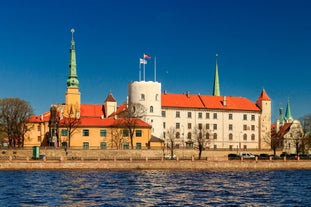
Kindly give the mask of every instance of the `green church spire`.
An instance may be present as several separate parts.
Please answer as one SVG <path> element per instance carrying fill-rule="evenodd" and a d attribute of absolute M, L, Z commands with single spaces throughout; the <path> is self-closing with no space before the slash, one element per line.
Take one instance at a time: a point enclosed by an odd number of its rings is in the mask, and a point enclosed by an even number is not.
<path fill-rule="evenodd" d="M 79 83 L 76 68 L 76 57 L 75 44 L 73 36 L 75 31 L 74 29 L 71 29 L 72 36 L 70 52 L 69 70 L 69 72 L 67 82 L 67 86 L 69 87 L 73 87 L 78 88 Z"/>
<path fill-rule="evenodd" d="M 291 112 L 289 99 L 288 101 L 286 110 L 285 117 L 286 121 L 288 122 L 293 121 L 293 118 Z"/>
<path fill-rule="evenodd" d="M 215 72 L 214 83 L 213 92 L 213 96 L 220 96 L 220 89 L 219 82 L 218 67 L 218 54 L 216 54 L 216 65 Z"/>

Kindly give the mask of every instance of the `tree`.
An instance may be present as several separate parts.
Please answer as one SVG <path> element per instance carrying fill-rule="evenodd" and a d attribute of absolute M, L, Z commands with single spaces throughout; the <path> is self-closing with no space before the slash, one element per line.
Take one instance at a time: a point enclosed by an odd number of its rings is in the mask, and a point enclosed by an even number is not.
<path fill-rule="evenodd" d="M 203 127 L 199 125 L 194 128 L 193 133 L 195 141 L 196 141 L 199 152 L 198 159 L 201 159 L 202 152 L 205 148 L 206 146 L 209 142 L 210 141 L 209 136 L 209 131 L 207 129 L 203 128 L 201 128 Z"/>
<path fill-rule="evenodd" d="M 111 128 L 111 144 L 110 142 L 111 148 L 117 147 L 115 148 L 120 149 L 122 148 L 122 144 L 124 140 L 123 133 L 123 129 L 118 127 L 113 127 L 115 128 Z"/>
<path fill-rule="evenodd" d="M 270 137 L 266 136 L 265 138 L 265 142 L 268 144 L 270 144 L 272 151 L 273 149 L 274 155 L 276 155 L 276 150 L 280 148 L 281 146 L 282 148 L 283 139 L 284 141 L 283 135 L 280 131 L 278 132 L 277 133 L 276 128 L 272 128 L 274 129 L 271 129 L 271 133 Z"/>
<path fill-rule="evenodd" d="M 136 127 L 137 127 L 138 123 L 138 119 L 142 118 L 145 114 L 146 113 L 146 109 L 142 104 L 136 103 L 130 103 L 128 106 L 126 111 L 122 114 L 119 116 L 125 118 L 118 123 L 119 127 L 120 126 L 127 129 L 129 133 L 129 136 L 131 145 L 131 149 L 134 149 L 133 143 L 133 139 Z"/>
<path fill-rule="evenodd" d="M 5 98 L 0 100 L 0 119 L 1 129 L 5 131 L 9 139 L 9 147 L 23 147 L 24 145 L 25 134 L 30 130 L 32 126 L 28 124 L 28 120 L 33 114 L 33 110 L 31 105 L 27 102 L 18 98 Z"/>
<path fill-rule="evenodd" d="M 170 127 L 168 131 L 167 132 L 167 146 L 169 147 L 170 151 L 170 158 L 173 159 L 174 153 L 174 149 L 176 137 L 176 133 L 177 131 L 175 127 Z"/>
<path fill-rule="evenodd" d="M 71 138 L 72 138 L 75 133 L 79 132 L 79 126 L 81 123 L 79 111 L 77 108 L 74 110 L 71 105 L 70 109 L 68 106 L 63 113 L 62 111 L 64 111 L 61 108 L 61 113 L 59 119 L 59 125 L 60 127 L 65 129 L 67 134 L 68 147 L 70 147 Z"/>

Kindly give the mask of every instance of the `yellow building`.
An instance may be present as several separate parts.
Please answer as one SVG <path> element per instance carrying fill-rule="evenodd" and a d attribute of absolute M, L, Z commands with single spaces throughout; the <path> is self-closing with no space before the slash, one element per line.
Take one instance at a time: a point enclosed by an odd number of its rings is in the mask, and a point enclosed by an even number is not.
<path fill-rule="evenodd" d="M 65 104 L 52 105 L 49 111 L 40 116 L 34 116 L 29 119 L 30 131 L 26 133 L 24 147 L 39 146 L 46 146 L 78 148 L 107 149 L 130 149 L 128 148 L 140 149 L 148 147 L 149 141 L 151 137 L 151 125 L 137 118 L 118 118 L 117 113 L 117 103 L 112 94 L 110 92 L 103 105 L 97 104 L 81 104 L 80 100 L 79 83 L 76 68 L 76 60 L 75 43 L 73 37 L 74 31 L 72 28 L 72 38 L 70 52 L 69 72 L 67 82 L 67 90 L 65 94 Z M 123 107 L 127 105 L 122 105 L 122 110 L 128 110 Z M 114 114 L 114 116 L 109 115 Z"/>

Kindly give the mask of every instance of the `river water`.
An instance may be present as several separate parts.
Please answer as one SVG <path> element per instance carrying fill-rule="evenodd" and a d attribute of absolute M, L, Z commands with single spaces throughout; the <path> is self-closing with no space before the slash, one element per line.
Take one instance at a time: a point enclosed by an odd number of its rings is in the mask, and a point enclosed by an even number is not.
<path fill-rule="evenodd" d="M 78 170 L 57 170 L 53 171 L 41 170 L 36 170 L 32 171 L 0 171 L 0 202 L 1 206 L 311 206 L 311 171 L 305 170 L 243 171 L 187 171 L 165 170 L 149 170 L 115 171 L 100 170 L 96 171 Z"/>

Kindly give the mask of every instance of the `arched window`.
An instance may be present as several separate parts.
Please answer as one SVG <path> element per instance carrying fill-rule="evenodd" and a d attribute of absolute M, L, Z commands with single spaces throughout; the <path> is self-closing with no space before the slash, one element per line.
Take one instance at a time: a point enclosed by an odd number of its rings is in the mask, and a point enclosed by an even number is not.
<path fill-rule="evenodd" d="M 246 141 L 247 141 L 247 134 L 244 134 L 243 136 L 243 140 Z"/>
<path fill-rule="evenodd" d="M 187 137 L 189 139 L 193 138 L 192 137 L 192 136 L 191 132 L 188 132 Z"/>
<path fill-rule="evenodd" d="M 176 138 L 180 138 L 180 133 L 178 132 L 176 132 Z"/>
<path fill-rule="evenodd" d="M 150 106 L 150 113 L 153 113 L 153 106 Z"/>
<path fill-rule="evenodd" d="M 214 133 L 213 138 L 216 139 L 217 139 L 217 133 Z"/>
<path fill-rule="evenodd" d="M 233 140 L 233 134 L 231 132 L 229 135 L 229 140 Z"/>

